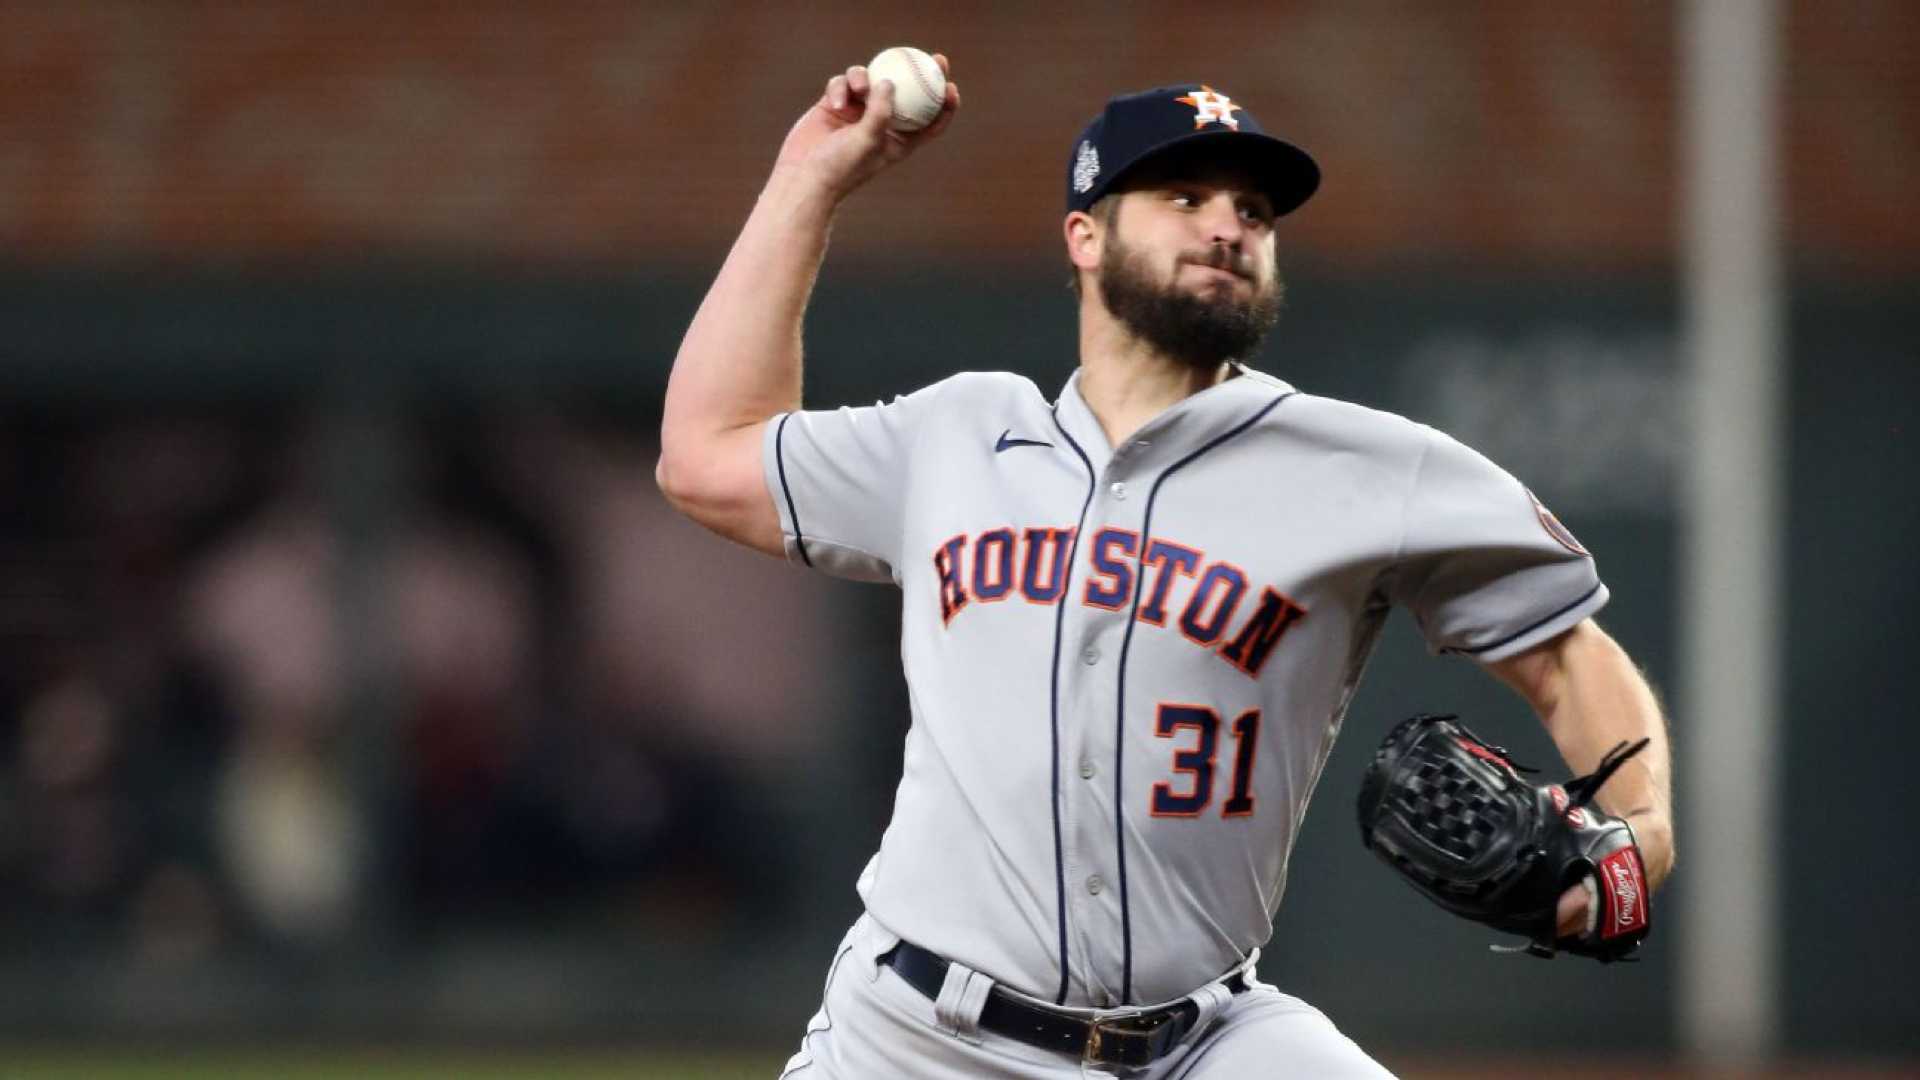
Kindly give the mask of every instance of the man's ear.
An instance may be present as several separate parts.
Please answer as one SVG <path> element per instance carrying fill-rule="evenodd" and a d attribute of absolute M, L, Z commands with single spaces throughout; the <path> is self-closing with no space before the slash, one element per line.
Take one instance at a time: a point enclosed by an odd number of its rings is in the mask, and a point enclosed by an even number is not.
<path fill-rule="evenodd" d="M 1066 214 L 1063 225 L 1064 238 L 1069 262 L 1077 269 L 1090 271 L 1099 268 L 1105 231 L 1093 215 L 1079 210 Z"/>

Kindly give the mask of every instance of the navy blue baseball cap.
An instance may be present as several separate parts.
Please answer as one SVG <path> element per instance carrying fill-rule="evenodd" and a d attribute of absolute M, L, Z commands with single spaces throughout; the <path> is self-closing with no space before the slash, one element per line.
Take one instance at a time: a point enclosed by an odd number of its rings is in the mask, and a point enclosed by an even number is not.
<path fill-rule="evenodd" d="M 1067 175 L 1067 211 L 1085 211 L 1128 172 L 1148 160 L 1177 149 L 1221 156 L 1247 167 L 1272 201 L 1276 216 L 1285 214 L 1301 206 L 1318 188 L 1321 172 L 1312 158 L 1298 147 L 1267 134 L 1253 115 L 1224 93 L 1203 84 L 1183 84 L 1114 97 L 1088 125 L 1074 144 Z"/>

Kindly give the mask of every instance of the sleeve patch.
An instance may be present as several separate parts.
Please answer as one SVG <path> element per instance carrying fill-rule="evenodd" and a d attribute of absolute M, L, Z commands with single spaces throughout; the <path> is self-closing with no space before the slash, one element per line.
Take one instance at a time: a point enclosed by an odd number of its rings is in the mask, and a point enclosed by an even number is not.
<path fill-rule="evenodd" d="M 1527 494 L 1533 505 L 1538 519 L 1545 530 L 1555 541 L 1573 553 L 1585 557 L 1591 557 L 1590 552 L 1582 546 L 1571 532 L 1544 504 L 1544 503 L 1528 489 Z"/>

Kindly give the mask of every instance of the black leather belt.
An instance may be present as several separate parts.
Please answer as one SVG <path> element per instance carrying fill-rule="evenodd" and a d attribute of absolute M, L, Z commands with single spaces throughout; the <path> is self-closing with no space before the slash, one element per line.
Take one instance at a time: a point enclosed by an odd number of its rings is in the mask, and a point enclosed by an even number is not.
<path fill-rule="evenodd" d="M 980 1028 L 1038 1048 L 1059 1052 L 1088 1062 L 1136 1067 L 1147 1065 L 1165 1055 L 1189 1032 L 1201 1013 L 1198 1004 L 1186 1000 L 1155 1009 L 1115 1013 L 1096 1021 L 1083 1016 L 1028 1003 L 994 988 L 987 997 L 978 1020 Z M 948 960 L 904 940 L 879 958 L 928 999 L 939 1000 L 949 966 Z M 1248 989 L 1243 974 L 1237 972 L 1221 983 L 1234 995 Z"/>

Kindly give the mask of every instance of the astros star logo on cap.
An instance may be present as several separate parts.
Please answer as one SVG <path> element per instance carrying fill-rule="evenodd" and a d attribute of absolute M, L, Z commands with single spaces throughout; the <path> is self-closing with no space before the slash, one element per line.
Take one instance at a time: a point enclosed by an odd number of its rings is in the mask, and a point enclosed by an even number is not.
<path fill-rule="evenodd" d="M 1228 96 L 1212 91 L 1210 87 L 1203 85 L 1200 90 L 1190 92 L 1188 96 L 1178 97 L 1174 100 L 1193 106 L 1196 110 L 1195 128 L 1199 129 L 1209 123 L 1219 123 L 1235 130 L 1239 129 L 1239 121 L 1231 114 L 1239 108 Z"/>

